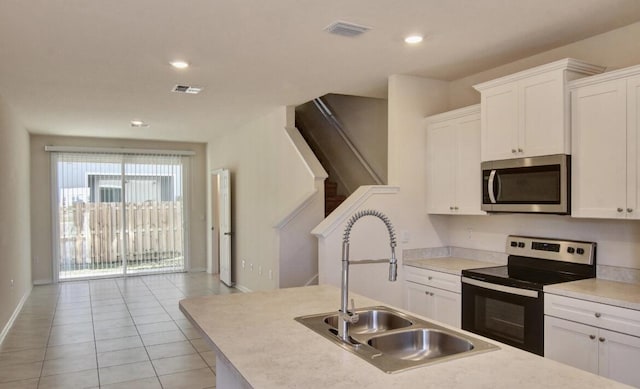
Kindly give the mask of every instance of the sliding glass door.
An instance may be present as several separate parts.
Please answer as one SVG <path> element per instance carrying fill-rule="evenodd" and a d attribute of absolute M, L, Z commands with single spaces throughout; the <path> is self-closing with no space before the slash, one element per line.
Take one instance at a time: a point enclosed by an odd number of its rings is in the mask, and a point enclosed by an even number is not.
<path fill-rule="evenodd" d="M 185 216 L 184 211 L 185 181 L 188 157 L 176 155 L 73 153 L 57 152 L 52 154 L 53 195 L 55 202 L 55 216 L 58 275 L 59 280 L 79 278 L 176 271 L 185 271 Z"/>

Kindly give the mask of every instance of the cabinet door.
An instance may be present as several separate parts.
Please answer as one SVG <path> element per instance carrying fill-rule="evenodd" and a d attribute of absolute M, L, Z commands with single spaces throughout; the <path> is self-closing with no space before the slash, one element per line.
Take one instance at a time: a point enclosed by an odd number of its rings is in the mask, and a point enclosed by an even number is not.
<path fill-rule="evenodd" d="M 639 134 L 640 130 L 640 76 L 627 80 L 627 159 L 628 163 L 627 168 L 627 218 L 640 219 L 640 190 L 640 138 Z"/>
<path fill-rule="evenodd" d="M 640 338 L 601 329 L 599 333 L 599 374 L 617 381 L 636 387 L 640 387 Z"/>
<path fill-rule="evenodd" d="M 572 128 L 572 217 L 619 218 L 626 218 L 626 186 L 627 176 L 626 139 L 627 135 L 626 122 L 626 80 L 615 80 L 574 89 L 571 94 Z"/>
<path fill-rule="evenodd" d="M 435 288 L 428 288 L 427 291 L 429 294 L 428 298 L 432 307 L 432 316 L 434 320 L 453 326 L 457 328 L 461 328 L 461 294 Z"/>
<path fill-rule="evenodd" d="M 481 155 L 482 161 L 508 159 L 516 157 L 517 145 L 517 111 L 518 97 L 516 83 L 511 83 L 483 91 L 481 98 Z"/>
<path fill-rule="evenodd" d="M 525 157 L 569 153 L 568 144 L 570 140 L 566 109 L 568 104 L 564 86 L 564 70 L 552 72 L 526 78 L 520 81 L 518 89 L 519 98 L 518 121 L 518 157 Z"/>
<path fill-rule="evenodd" d="M 597 338 L 598 332 L 597 328 L 565 320 L 559 319 L 549 316 L 545 316 L 544 343 L 545 357 L 597 374 L 598 374 L 598 342 Z"/>
<path fill-rule="evenodd" d="M 427 131 L 427 171 L 428 177 L 427 200 L 427 213 L 443 213 L 447 214 L 454 213 L 455 200 L 455 171 L 456 149 L 456 125 L 455 121 L 448 121 L 430 126 Z"/>
<path fill-rule="evenodd" d="M 481 189 L 482 181 L 480 163 L 480 120 L 479 115 L 472 115 L 468 117 L 462 118 L 458 121 L 457 138 L 457 149 L 456 172 L 455 188 L 456 194 L 456 205 L 458 214 L 486 214 L 481 209 Z"/>
<path fill-rule="evenodd" d="M 427 317 L 433 317 L 433 307 L 427 291 L 427 287 L 409 281 L 405 281 L 405 306 L 407 310 L 416 314 Z"/>

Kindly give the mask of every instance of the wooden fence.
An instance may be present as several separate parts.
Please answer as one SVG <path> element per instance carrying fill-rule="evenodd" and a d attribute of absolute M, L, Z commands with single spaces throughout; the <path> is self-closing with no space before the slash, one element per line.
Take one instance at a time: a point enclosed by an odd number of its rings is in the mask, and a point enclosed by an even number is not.
<path fill-rule="evenodd" d="M 121 203 L 77 203 L 69 206 L 60 208 L 61 264 L 76 267 L 97 266 L 122 262 L 122 238 L 123 216 Z M 183 255 L 183 215 L 181 202 L 146 202 L 144 203 L 130 203 L 125 205 L 125 216 L 126 224 L 124 234 L 127 244 L 127 263 L 156 261 Z"/>

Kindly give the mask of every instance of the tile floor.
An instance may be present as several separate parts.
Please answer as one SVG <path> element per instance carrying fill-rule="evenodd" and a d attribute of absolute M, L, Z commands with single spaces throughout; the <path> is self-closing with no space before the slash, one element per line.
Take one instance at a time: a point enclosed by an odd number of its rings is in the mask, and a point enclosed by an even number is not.
<path fill-rule="evenodd" d="M 204 295 L 234 293 L 234 289 L 228 288 L 219 282 L 218 278 L 205 273 L 180 273 L 124 278 L 70 282 L 34 287 L 20 314 L 0 347 L 0 389 L 73 388 L 133 388 L 137 389 L 156 388 L 215 388 L 215 356 L 204 339 L 179 310 L 178 303 L 183 298 Z"/>

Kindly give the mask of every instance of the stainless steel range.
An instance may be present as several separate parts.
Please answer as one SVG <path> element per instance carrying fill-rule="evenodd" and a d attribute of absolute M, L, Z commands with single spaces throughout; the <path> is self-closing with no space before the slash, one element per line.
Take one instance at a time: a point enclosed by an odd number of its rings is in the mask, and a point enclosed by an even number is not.
<path fill-rule="evenodd" d="M 462 270 L 462 328 L 470 331 L 540 355 L 544 355 L 544 285 L 596 277 L 596 243 L 518 236 L 509 236 L 506 243 L 509 265 L 466 270 Z"/>

